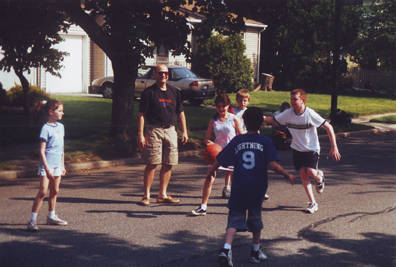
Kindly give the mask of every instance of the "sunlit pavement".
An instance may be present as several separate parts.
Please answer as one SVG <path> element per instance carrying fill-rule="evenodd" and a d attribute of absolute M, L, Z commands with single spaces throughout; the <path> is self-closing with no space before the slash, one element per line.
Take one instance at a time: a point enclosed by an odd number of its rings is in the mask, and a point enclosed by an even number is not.
<path fill-rule="evenodd" d="M 2 206 L 0 213 L 0 258 L 2 267 L 27 266 L 183 266 L 219 266 L 217 261 L 218 251 L 223 242 L 227 217 L 227 200 L 220 198 L 224 182 L 221 171 L 214 185 L 206 216 L 192 217 L 189 212 L 200 204 L 204 177 L 207 167 L 200 157 L 185 157 L 173 171 L 168 193 L 181 199 L 180 205 L 164 205 L 154 203 L 158 192 L 158 170 L 152 188 L 151 204 L 147 207 L 137 205 L 143 195 L 143 165 L 138 164 L 114 167 L 93 171 L 85 171 L 69 174 L 63 178 L 56 211 L 60 218 L 68 221 L 67 227 L 45 225 L 48 204 L 44 203 L 39 213 L 37 233 L 30 233 L 25 230 L 31 207 L 38 188 L 38 178 L 29 178 L 0 181 L 0 198 Z M 270 172 L 269 200 L 264 202 L 262 212 L 265 227 L 262 233 L 262 244 L 270 259 L 259 266 L 396 266 L 396 194 L 395 185 L 396 133 L 365 136 L 337 140 L 342 157 L 341 162 L 334 162 L 326 157 L 330 149 L 329 141 L 321 141 L 322 151 L 319 166 L 326 176 L 326 185 L 323 195 L 315 195 L 320 209 L 312 215 L 304 213 L 308 200 L 300 181 L 294 187 L 287 183 L 283 177 Z M 253 266 L 249 262 L 251 235 L 247 233 L 238 233 L 233 245 L 234 266 Z M 290 151 L 279 151 L 282 167 L 297 175 L 293 168 Z"/>

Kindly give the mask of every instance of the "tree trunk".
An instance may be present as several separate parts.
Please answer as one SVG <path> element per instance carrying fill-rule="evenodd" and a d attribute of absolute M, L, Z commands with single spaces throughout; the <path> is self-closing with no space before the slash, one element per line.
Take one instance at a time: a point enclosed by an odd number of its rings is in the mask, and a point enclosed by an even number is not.
<path fill-rule="evenodd" d="M 133 130 L 134 97 L 135 81 L 137 74 L 137 65 L 136 67 L 136 71 L 132 72 L 130 70 L 127 66 L 131 64 L 125 64 L 124 60 L 117 57 L 112 63 L 114 74 L 114 87 L 112 107 L 112 115 L 110 132 L 110 136 L 119 140 L 136 142 L 135 141 Z"/>
<path fill-rule="evenodd" d="M 21 84 L 23 89 L 24 97 L 23 105 L 24 109 L 24 114 L 25 116 L 29 116 L 30 114 L 30 108 L 28 95 L 29 91 L 29 83 L 28 81 L 20 70 L 16 70 L 14 67 L 14 71 L 19 79 L 20 79 Z"/>
<path fill-rule="evenodd" d="M 265 73 L 261 73 L 260 78 L 260 84 L 256 87 L 254 91 L 261 91 L 259 90 L 268 91 L 273 91 L 272 86 L 274 78 L 274 76 Z"/>

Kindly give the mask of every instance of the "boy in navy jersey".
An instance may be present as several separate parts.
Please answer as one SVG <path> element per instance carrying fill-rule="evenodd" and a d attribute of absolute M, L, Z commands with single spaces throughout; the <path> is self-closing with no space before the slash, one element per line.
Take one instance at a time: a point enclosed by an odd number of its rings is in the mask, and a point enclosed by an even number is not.
<path fill-rule="evenodd" d="M 222 266 L 233 266 L 231 248 L 232 242 L 237 231 L 249 231 L 253 233 L 253 244 L 250 257 L 250 261 L 254 263 L 258 263 L 267 259 L 260 245 L 260 237 L 263 226 L 261 215 L 261 208 L 268 185 L 267 168 L 268 164 L 273 171 L 282 175 L 291 182 L 292 186 L 295 183 L 296 177 L 288 173 L 277 163 L 280 159 L 270 138 L 261 135 L 259 132 L 260 127 L 263 122 L 262 110 L 256 107 L 252 107 L 247 109 L 243 115 L 244 122 L 247 129 L 247 133 L 242 135 L 237 135 L 219 154 L 211 170 L 209 171 L 206 179 L 209 179 L 215 170 L 221 166 L 234 166 L 234 172 L 230 198 L 228 204 L 229 211 L 225 242 L 224 246 L 221 250 L 218 259 Z"/>

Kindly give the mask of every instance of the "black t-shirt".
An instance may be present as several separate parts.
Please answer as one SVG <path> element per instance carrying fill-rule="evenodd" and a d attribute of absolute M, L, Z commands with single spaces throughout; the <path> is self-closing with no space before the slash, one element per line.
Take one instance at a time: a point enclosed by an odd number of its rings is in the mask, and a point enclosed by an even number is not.
<path fill-rule="evenodd" d="M 174 125 L 178 120 L 178 115 L 183 111 L 182 98 L 179 90 L 172 86 L 167 84 L 167 90 L 163 91 L 159 89 L 156 83 L 151 86 L 147 88 L 142 92 L 141 97 L 139 108 L 139 112 L 144 112 L 147 122 L 151 124 L 169 124 Z"/>

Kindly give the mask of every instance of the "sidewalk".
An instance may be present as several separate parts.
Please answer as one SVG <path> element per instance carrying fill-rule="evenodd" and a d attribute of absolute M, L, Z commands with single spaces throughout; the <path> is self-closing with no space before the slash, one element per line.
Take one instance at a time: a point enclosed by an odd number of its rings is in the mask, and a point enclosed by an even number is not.
<path fill-rule="evenodd" d="M 8 159 L 7 162 L 18 169 L 16 170 L 12 170 L 0 171 L 0 180 L 10 180 L 20 178 L 24 178 L 35 177 L 37 174 L 38 159 L 28 156 L 29 153 L 38 148 L 38 144 L 34 143 L 29 144 L 0 147 L 0 157 Z M 356 118 L 353 118 L 352 122 L 358 124 L 362 124 L 374 127 L 374 129 L 362 131 L 340 133 L 336 135 L 337 139 L 342 138 L 346 138 L 354 136 L 359 136 L 392 132 L 396 131 L 396 124 L 378 123 L 369 122 L 372 118 L 384 116 L 386 115 L 374 115 L 372 116 L 368 116 Z M 68 173 L 84 170 L 98 169 L 124 165 L 132 165 L 141 163 L 140 158 L 129 158 L 125 159 L 122 159 L 106 161 L 100 161 L 81 163 L 67 164 L 66 168 Z M 202 150 L 195 150 L 193 151 L 179 152 L 179 158 L 198 156 L 202 154 Z M 320 140 L 327 141 L 329 136 L 324 135 L 319 137 Z M 388 115 L 396 115 L 396 113 L 389 113 Z"/>

